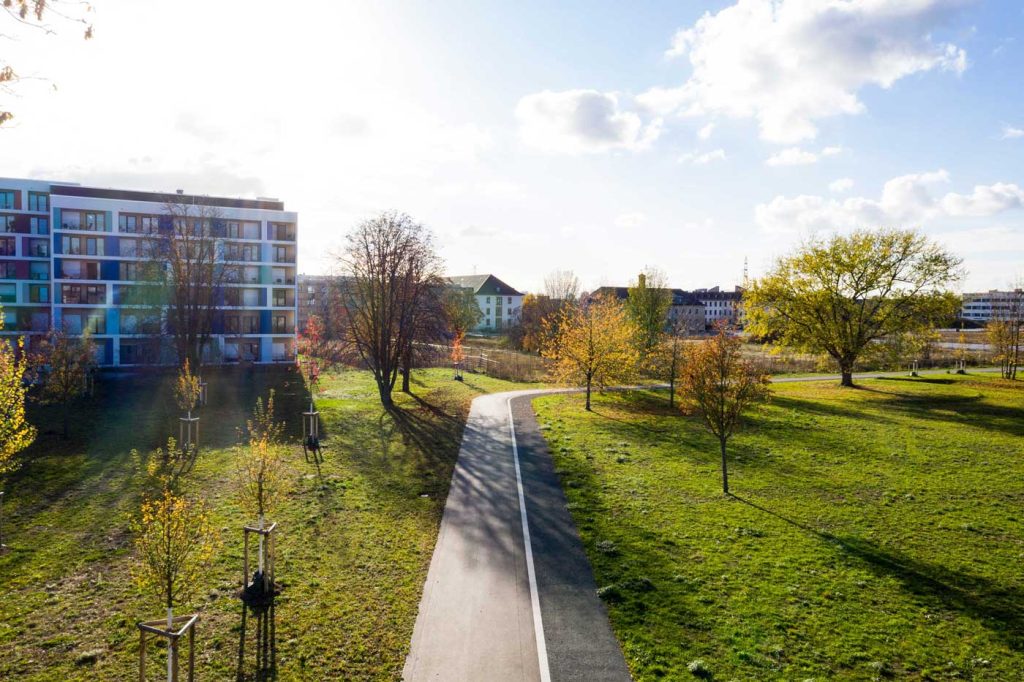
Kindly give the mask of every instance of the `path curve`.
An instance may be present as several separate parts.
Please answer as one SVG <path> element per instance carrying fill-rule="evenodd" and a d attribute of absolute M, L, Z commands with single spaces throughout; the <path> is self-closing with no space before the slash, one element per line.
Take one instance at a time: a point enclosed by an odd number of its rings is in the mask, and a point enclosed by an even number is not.
<path fill-rule="evenodd" d="M 541 389 L 482 395 L 472 402 L 421 601 L 403 677 L 407 681 L 568 682 L 578 680 L 592 682 L 630 680 L 629 672 L 601 601 L 597 596 L 593 575 L 531 405 L 533 398 L 549 394 L 579 392 L 575 389 Z M 838 374 L 807 377 L 779 377 L 772 382 L 838 381 Z M 855 380 L 906 376 L 906 371 L 855 374 Z M 942 374 L 943 370 L 921 373 Z"/>

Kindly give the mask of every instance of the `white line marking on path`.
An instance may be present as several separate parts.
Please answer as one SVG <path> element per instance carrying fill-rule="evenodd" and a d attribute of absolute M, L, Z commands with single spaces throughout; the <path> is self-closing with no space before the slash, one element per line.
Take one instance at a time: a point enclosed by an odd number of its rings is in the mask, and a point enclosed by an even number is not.
<path fill-rule="evenodd" d="M 536 643 L 540 672 L 541 682 L 551 682 L 550 674 L 539 601 L 539 594 L 536 581 L 533 556 L 522 479 L 511 404 L 511 397 L 507 401 L 509 426 L 515 469 L 527 567 L 529 587 L 530 591 Z"/>

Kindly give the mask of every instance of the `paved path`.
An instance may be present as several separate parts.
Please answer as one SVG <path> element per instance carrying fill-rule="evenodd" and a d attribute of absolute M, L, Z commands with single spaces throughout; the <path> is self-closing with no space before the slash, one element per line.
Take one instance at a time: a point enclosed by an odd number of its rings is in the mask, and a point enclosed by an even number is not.
<path fill-rule="evenodd" d="M 530 404 L 532 397 L 552 391 L 523 391 L 481 396 L 473 401 L 419 610 L 404 674 L 405 680 L 510 681 L 630 680 L 628 670 L 595 587 L 591 570 Z M 515 414 L 515 432 L 509 428 L 511 413 Z"/>
<path fill-rule="evenodd" d="M 443 680 L 452 682 L 571 681 L 603 682 L 630 679 L 620 648 L 612 632 L 603 603 L 597 598 L 593 575 L 530 403 L 534 397 L 558 390 L 506 392 L 478 397 L 472 403 L 418 614 L 403 677 L 410 682 Z M 839 380 L 838 375 L 781 378 L 777 382 Z M 858 379 L 907 376 L 905 371 L 857 374 Z M 942 374 L 943 370 L 921 373 Z"/>

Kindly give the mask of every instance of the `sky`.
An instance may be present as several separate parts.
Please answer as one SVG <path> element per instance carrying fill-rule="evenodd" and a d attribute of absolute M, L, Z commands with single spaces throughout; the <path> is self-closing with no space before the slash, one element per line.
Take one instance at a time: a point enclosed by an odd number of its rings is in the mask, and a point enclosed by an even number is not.
<path fill-rule="evenodd" d="M 585 289 L 630 283 L 644 267 L 660 268 L 676 288 L 741 285 L 746 261 L 754 278 L 779 257 L 815 235 L 884 226 L 920 229 L 965 259 L 964 291 L 1004 288 L 1024 276 L 1024 6 L 1017 0 L 744 0 L 712 2 L 579 2 L 463 0 L 287 3 L 258 0 L 93 0 L 94 39 L 83 42 L 80 27 L 51 16 L 52 33 L 28 30 L 0 17 L 2 56 L 25 78 L 4 102 L 17 116 L 0 130 L 0 175 L 139 189 L 281 199 L 299 214 L 299 270 L 309 273 L 327 272 L 348 228 L 384 209 L 402 210 L 432 229 L 450 274 L 493 273 L 519 290 L 539 291 L 548 272 L 565 269 L 576 271 Z"/>

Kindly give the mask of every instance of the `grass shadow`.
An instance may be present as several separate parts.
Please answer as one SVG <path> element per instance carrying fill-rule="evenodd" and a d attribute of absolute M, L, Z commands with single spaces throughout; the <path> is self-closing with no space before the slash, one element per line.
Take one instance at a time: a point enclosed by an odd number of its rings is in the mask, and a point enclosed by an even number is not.
<path fill-rule="evenodd" d="M 1024 650 L 1024 590 L 997 584 L 985 578 L 918 560 L 898 551 L 882 547 L 875 543 L 856 536 L 841 536 L 817 529 L 807 524 L 783 515 L 748 499 L 732 494 L 733 499 L 761 511 L 839 548 L 844 554 L 857 560 L 879 576 L 897 578 L 905 590 L 932 607 L 940 607 L 966 614 L 991 630 L 1009 646 L 1019 651 Z"/>

